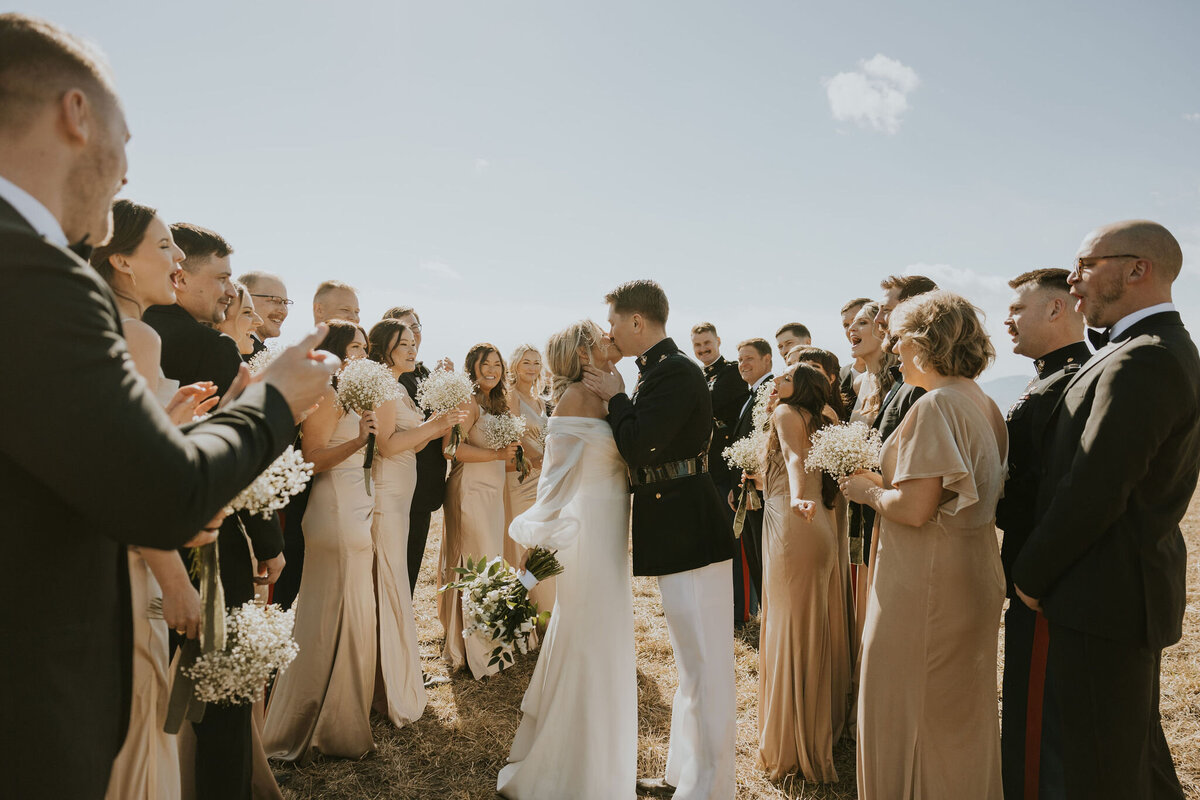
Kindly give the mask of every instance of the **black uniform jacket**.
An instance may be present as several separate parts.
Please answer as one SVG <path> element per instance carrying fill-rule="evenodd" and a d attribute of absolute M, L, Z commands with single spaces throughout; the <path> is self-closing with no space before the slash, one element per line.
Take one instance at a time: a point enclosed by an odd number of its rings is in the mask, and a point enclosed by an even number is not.
<path fill-rule="evenodd" d="M 1115 341 L 1100 349 L 1068 384 L 1054 412 L 1046 442 L 1046 467 L 1039 491 L 1037 524 L 1013 566 L 1014 581 L 1026 594 L 1039 598 L 1049 622 L 1097 636 L 1159 649 L 1180 640 L 1185 603 L 1186 551 L 1179 524 L 1192 498 L 1200 468 L 1200 357 L 1178 313 L 1169 310 L 1138 321 Z"/>
<path fill-rule="evenodd" d="M 262 383 L 249 388 L 241 400 L 203 422 L 180 429 L 171 422 L 133 366 L 121 332 L 120 315 L 109 288 L 86 262 L 41 238 L 12 207 L 0 199 L 0 277 L 10 297 L 21 298 L 0 317 L 0 330 L 20 365 L 0 381 L 0 418 L 6 421 L 0 441 L 0 542 L 0 639 L 5 643 L 0 662 L 0 767 L 4 797 L 103 797 L 113 761 L 123 741 L 129 713 L 133 614 L 147 612 L 130 606 L 126 543 L 168 550 L 186 542 L 291 442 L 294 421 L 282 394 Z"/>
<path fill-rule="evenodd" d="M 1047 423 L 1065 387 L 1091 356 L 1091 350 L 1081 341 L 1058 349 L 1035 360 L 1036 376 L 1007 413 L 1009 444 L 1007 477 L 1003 496 L 997 506 L 997 525 L 1004 533 L 1001 552 L 1009 597 L 1016 600 L 1011 581 L 1012 565 L 1035 524 L 1038 487 L 1044 464 L 1044 454 L 1041 446 Z"/>
<path fill-rule="evenodd" d="M 730 468 L 722 456 L 723 450 L 731 444 L 741 409 L 749 395 L 748 388 L 740 375 L 736 364 L 721 356 L 711 364 L 702 369 L 708 384 L 712 406 L 713 420 L 712 440 L 709 449 L 709 469 L 715 483 L 722 485 L 728 484 L 732 478 Z"/>
<path fill-rule="evenodd" d="M 707 453 L 712 427 L 712 409 L 707 383 L 699 366 L 683 354 L 669 337 L 656 344 L 638 359 L 639 378 L 632 397 L 620 392 L 610 400 L 608 417 L 618 449 L 631 469 L 698 457 Z M 728 514 L 724 511 L 710 475 L 705 473 L 634 487 L 632 516 L 633 568 L 634 575 L 665 575 L 699 568 L 732 558 L 734 541 Z"/>

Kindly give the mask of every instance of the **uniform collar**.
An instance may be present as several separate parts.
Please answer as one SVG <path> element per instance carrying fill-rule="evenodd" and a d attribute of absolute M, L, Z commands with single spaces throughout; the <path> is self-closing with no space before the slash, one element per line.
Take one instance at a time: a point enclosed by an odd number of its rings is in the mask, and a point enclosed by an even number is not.
<path fill-rule="evenodd" d="M 709 365 L 702 367 L 706 378 L 710 378 L 717 374 L 727 363 L 723 356 L 720 356 Z"/>
<path fill-rule="evenodd" d="M 1059 371 L 1071 364 L 1083 365 L 1090 357 L 1091 353 L 1084 341 L 1079 341 L 1060 348 L 1042 356 L 1034 361 L 1035 368 L 1039 379 Z"/>
<path fill-rule="evenodd" d="M 669 337 L 665 337 L 649 349 L 636 359 L 637 364 L 640 372 L 646 369 L 647 367 L 658 363 L 678 350 L 673 340 Z"/>

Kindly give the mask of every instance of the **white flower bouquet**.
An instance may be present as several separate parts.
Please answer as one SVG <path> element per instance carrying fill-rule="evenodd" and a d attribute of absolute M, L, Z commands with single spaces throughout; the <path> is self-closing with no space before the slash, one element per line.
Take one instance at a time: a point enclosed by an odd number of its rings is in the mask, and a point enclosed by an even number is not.
<path fill-rule="evenodd" d="M 337 379 L 337 393 L 338 401 L 346 411 L 361 414 L 374 411 L 388 401 L 398 398 L 402 389 L 389 368 L 377 362 L 362 357 L 347 362 L 339 373 Z M 368 437 L 364 462 L 364 471 L 367 494 L 371 495 L 371 471 L 375 447 L 375 434 Z"/>
<path fill-rule="evenodd" d="M 514 649 L 524 654 L 529 651 L 529 640 L 539 622 L 545 623 L 550 612 L 540 613 L 536 604 L 529 600 L 528 591 L 540 581 L 561 573 L 563 569 L 553 552 L 540 548 L 529 551 L 524 570 L 519 572 L 498 557 L 488 561 L 483 558 L 473 561 L 468 557 L 465 567 L 454 568 L 460 579 L 440 589 L 460 589 L 464 623 L 463 637 L 478 636 L 495 645 L 488 666 L 498 664 L 500 669 L 512 665 Z"/>
<path fill-rule="evenodd" d="M 475 383 L 465 374 L 444 370 L 436 370 L 419 383 L 416 398 L 417 404 L 424 410 L 432 414 L 442 414 L 454 409 L 473 398 L 476 387 Z M 462 438 L 462 430 L 460 425 L 455 425 L 452 430 L 450 443 L 445 449 L 446 456 L 453 459 Z"/>
<path fill-rule="evenodd" d="M 266 367 L 270 363 L 281 353 L 284 348 L 276 346 L 267 346 L 251 358 L 247 363 L 247 365 L 252 376 L 260 374 Z"/>
<path fill-rule="evenodd" d="M 225 648 L 201 654 L 183 673 L 192 680 L 194 696 L 202 702 L 240 705 L 254 702 L 262 698 L 265 685 L 273 673 L 286 668 L 298 654 L 299 648 L 292 636 L 295 609 L 283 610 L 277 605 L 261 605 L 251 600 L 238 608 L 230 611 L 226 619 L 227 639 Z"/>
<path fill-rule="evenodd" d="M 505 413 L 483 415 L 477 424 L 488 447 L 494 450 L 500 450 L 512 444 L 521 442 L 526 434 L 527 428 L 526 420 L 522 417 Z M 519 483 L 523 483 L 530 472 L 530 466 L 526 458 L 522 447 L 518 447 L 515 462 L 517 469 Z"/>
<path fill-rule="evenodd" d="M 274 512 L 286 507 L 292 498 L 304 491 L 313 474 L 313 464 L 305 461 L 301 453 L 290 445 L 278 458 L 247 487 L 230 502 L 227 508 L 230 513 L 241 511 L 267 519 Z"/>
<path fill-rule="evenodd" d="M 879 431 L 869 427 L 861 421 L 825 426 L 813 434 L 806 462 L 806 467 L 819 469 L 836 478 L 841 478 L 862 470 L 871 471 L 879 469 L 882 441 Z"/>
<path fill-rule="evenodd" d="M 752 428 L 748 435 L 737 440 L 723 450 L 722 455 L 730 466 L 749 475 L 756 475 L 761 473 L 763 469 L 762 457 L 766 448 L 766 430 L 769 419 L 768 405 L 771 385 L 769 382 L 762 385 L 757 392 L 752 413 Z M 762 508 L 762 502 L 751 480 L 745 480 L 742 484 L 733 525 L 735 537 L 740 537 L 743 527 L 747 510 L 757 510 Z"/>

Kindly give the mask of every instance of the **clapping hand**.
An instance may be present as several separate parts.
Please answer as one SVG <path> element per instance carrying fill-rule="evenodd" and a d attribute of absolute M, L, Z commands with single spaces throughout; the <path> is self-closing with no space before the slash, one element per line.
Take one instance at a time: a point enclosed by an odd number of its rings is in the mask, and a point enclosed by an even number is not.
<path fill-rule="evenodd" d="M 437 370 L 451 371 L 452 372 L 454 368 L 453 361 L 447 357 L 443 357 L 437 362 L 436 367 Z"/>
<path fill-rule="evenodd" d="M 615 369 L 610 366 L 603 370 L 597 368 L 589 364 L 584 366 L 583 384 L 591 391 L 606 402 L 617 394 L 624 392 L 625 387 L 623 378 Z"/>
<path fill-rule="evenodd" d="M 171 420 L 178 426 L 192 421 L 195 417 L 204 415 L 214 408 L 220 400 L 216 393 L 216 385 L 209 381 L 203 381 L 180 387 L 166 407 L 166 411 Z"/>

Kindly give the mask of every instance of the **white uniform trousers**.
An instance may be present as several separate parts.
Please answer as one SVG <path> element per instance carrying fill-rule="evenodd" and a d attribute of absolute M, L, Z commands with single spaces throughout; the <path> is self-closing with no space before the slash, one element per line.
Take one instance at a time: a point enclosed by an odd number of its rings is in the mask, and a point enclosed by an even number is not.
<path fill-rule="evenodd" d="M 736 694 L 733 637 L 731 561 L 727 560 L 696 569 L 658 577 L 659 585 L 679 678 L 679 685 L 673 701 L 671 730 L 665 777 L 667 782 L 677 788 L 673 800 L 733 800 L 735 792 L 736 716 Z"/>

